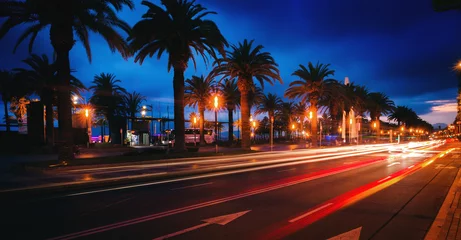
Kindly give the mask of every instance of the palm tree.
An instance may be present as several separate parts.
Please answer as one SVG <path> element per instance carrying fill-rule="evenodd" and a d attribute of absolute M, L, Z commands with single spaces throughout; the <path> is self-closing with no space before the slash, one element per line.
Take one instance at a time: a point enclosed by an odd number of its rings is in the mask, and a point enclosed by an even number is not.
<path fill-rule="evenodd" d="M 31 69 L 18 68 L 13 70 L 18 71 L 18 74 L 27 80 L 31 87 L 31 91 L 39 95 L 41 102 L 45 105 L 46 131 L 46 142 L 51 146 L 54 142 L 54 114 L 53 105 L 56 102 L 57 90 L 59 83 L 56 73 L 57 71 L 56 64 L 50 62 L 48 57 L 44 54 L 40 56 L 33 53 L 30 57 L 22 61 Z M 80 95 L 80 93 L 86 89 L 81 81 L 76 78 L 75 76 L 71 75 L 71 92 L 76 95 Z"/>
<path fill-rule="evenodd" d="M 7 17 L 0 29 L 0 39 L 13 28 L 19 25 L 25 24 L 30 25 L 19 38 L 14 50 L 28 37 L 30 37 L 29 48 L 29 52 L 32 52 L 32 46 L 39 32 L 49 27 L 50 40 L 56 55 L 57 78 L 59 79 L 58 104 L 58 116 L 60 139 L 72 145 L 73 141 L 72 133 L 71 92 L 70 86 L 71 84 L 71 71 L 69 57 L 69 53 L 75 44 L 74 35 L 81 41 L 86 51 L 89 60 L 91 61 L 91 54 L 89 38 L 89 30 L 97 33 L 103 37 L 107 42 L 112 51 L 118 50 L 124 58 L 129 57 L 130 52 L 125 40 L 115 29 L 118 28 L 126 32 L 130 31 L 129 25 L 117 17 L 115 11 L 120 11 L 125 5 L 132 9 L 135 7 L 131 0 L 108 0 L 92 1 L 70 0 L 27 0 L 23 1 L 6 1 L 0 2 L 0 17 Z"/>
<path fill-rule="evenodd" d="M 95 76 L 90 89 L 93 90 L 93 94 L 90 99 L 90 103 L 95 107 L 96 112 L 104 115 L 108 122 L 110 135 L 109 137 L 116 132 L 114 121 L 115 116 L 121 115 L 120 110 L 123 109 L 123 97 L 126 93 L 125 89 L 118 84 L 122 81 L 119 81 L 114 74 L 106 73 L 102 73 Z"/>
<path fill-rule="evenodd" d="M 175 142 L 175 149 L 178 151 L 185 151 L 184 87 L 184 73 L 188 66 L 189 60 L 192 60 L 195 67 L 195 58 L 193 52 L 194 51 L 207 61 L 205 54 L 208 53 L 215 59 L 215 48 L 224 55 L 224 47 L 228 45 L 214 21 L 203 19 L 207 15 L 216 13 L 208 11 L 203 7 L 193 1 L 183 0 L 162 0 L 161 2 L 165 9 L 157 5 L 143 0 L 141 4 L 148 7 L 147 13 L 142 16 L 142 20 L 135 24 L 129 38 L 131 48 L 136 52 L 135 62 L 142 64 L 143 60 L 148 56 L 152 57 L 155 53 L 159 59 L 166 51 L 169 55 L 168 60 L 168 71 L 174 68 L 173 90 L 174 88 L 174 122 L 176 135 Z"/>
<path fill-rule="evenodd" d="M 300 98 L 301 102 L 310 102 L 310 109 L 313 114 L 311 127 L 312 145 L 317 148 L 317 115 L 318 109 L 323 98 L 325 98 L 338 95 L 340 87 L 337 81 L 332 79 L 327 79 L 331 76 L 333 76 L 335 71 L 329 68 L 331 64 L 324 64 L 318 63 L 314 66 L 310 61 L 307 68 L 301 64 L 299 69 L 292 74 L 300 79 L 290 83 L 289 87 L 285 92 L 285 96 L 291 99 Z"/>
<path fill-rule="evenodd" d="M 279 109 L 281 104 L 282 104 L 282 100 L 275 94 L 270 93 L 266 95 L 265 94 L 264 98 L 255 113 L 257 114 L 262 113 L 267 113 L 269 117 L 270 125 L 270 143 L 272 147 L 273 141 L 273 129 L 275 118 L 275 114 L 278 109 Z"/>
<path fill-rule="evenodd" d="M 383 93 L 379 92 L 371 92 L 368 96 L 367 104 L 367 108 L 370 114 L 370 117 L 372 121 L 376 121 L 376 125 L 377 137 L 379 141 L 380 133 L 380 122 L 379 120 L 380 116 L 384 115 L 386 116 L 390 114 L 394 111 L 395 107 L 394 103 L 388 96 Z"/>
<path fill-rule="evenodd" d="M 294 105 L 295 106 L 294 102 L 283 102 L 279 105 L 280 109 L 276 112 L 278 116 L 278 119 L 280 119 L 281 127 L 280 125 L 282 131 L 282 129 L 286 131 L 288 137 L 291 136 L 289 127 L 292 123 L 294 120 L 295 114 L 296 114 Z M 281 135 L 280 133 L 279 136 Z"/>
<path fill-rule="evenodd" d="M 269 52 L 263 52 L 263 45 L 258 45 L 253 48 L 253 40 L 249 41 L 245 39 L 244 42 L 237 45 L 232 45 L 232 51 L 227 51 L 226 56 L 217 60 L 213 72 L 216 75 L 221 75 L 230 79 L 237 79 L 237 83 L 241 96 L 241 100 L 240 104 L 241 108 L 242 132 L 242 149 L 250 149 L 250 124 L 249 122 L 251 106 L 249 101 L 251 92 L 256 93 L 254 79 L 258 81 L 263 90 L 265 81 L 272 85 L 275 81 L 283 82 L 279 74 L 278 66 Z"/>
<path fill-rule="evenodd" d="M 8 104 L 11 100 L 14 94 L 13 93 L 15 90 L 14 82 L 15 80 L 14 74 L 10 71 L 3 70 L 1 71 L 0 72 L 0 93 L 1 97 L 4 107 L 4 114 L 5 118 L 6 130 L 8 132 L 10 132 L 10 120 L 8 112 Z"/>
<path fill-rule="evenodd" d="M 132 117 L 130 118 L 135 118 L 136 114 L 140 112 L 142 103 L 146 101 L 146 97 L 135 91 L 131 93 L 125 93 L 122 95 L 122 99 L 126 114 L 126 115 Z"/>
<path fill-rule="evenodd" d="M 405 106 L 397 106 L 393 112 L 388 116 L 388 120 L 392 120 L 397 122 L 397 123 L 400 128 L 401 123 L 404 122 L 410 118 L 411 117 L 413 117 L 412 110 L 409 108 Z"/>
<path fill-rule="evenodd" d="M 234 120 L 233 119 L 233 113 L 240 104 L 240 93 L 235 79 L 230 80 L 228 79 L 223 80 L 225 81 L 219 83 L 220 90 L 222 93 L 225 104 L 228 111 L 228 123 L 229 121 L 228 128 L 229 135 L 228 133 L 228 140 L 230 146 L 233 142 L 233 134 L 234 130 L 233 125 Z"/>
<path fill-rule="evenodd" d="M 185 81 L 186 85 L 185 90 L 185 102 L 187 106 L 198 107 L 199 114 L 200 138 L 200 145 L 205 145 L 204 132 L 204 114 L 206 109 L 210 102 L 211 96 L 213 89 L 213 79 L 209 76 L 205 79 L 203 75 L 199 77 L 193 75 L 192 78 Z"/>

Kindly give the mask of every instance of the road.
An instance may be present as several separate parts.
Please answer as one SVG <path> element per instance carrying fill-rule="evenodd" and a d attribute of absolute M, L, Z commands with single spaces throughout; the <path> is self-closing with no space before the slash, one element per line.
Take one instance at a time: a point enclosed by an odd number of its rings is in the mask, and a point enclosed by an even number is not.
<path fill-rule="evenodd" d="M 10 239 L 164 239 L 169 237 L 178 239 L 327 239 L 346 232 L 350 235 L 360 234 L 360 239 L 421 239 L 431 224 L 459 168 L 459 154 L 452 144 L 425 151 L 398 153 L 375 153 L 359 156 L 343 157 L 326 161 L 307 162 L 251 171 L 172 182 L 140 184 L 64 193 L 43 198 L 24 198 L 2 203 L 2 217 L 5 221 L 3 234 Z"/>

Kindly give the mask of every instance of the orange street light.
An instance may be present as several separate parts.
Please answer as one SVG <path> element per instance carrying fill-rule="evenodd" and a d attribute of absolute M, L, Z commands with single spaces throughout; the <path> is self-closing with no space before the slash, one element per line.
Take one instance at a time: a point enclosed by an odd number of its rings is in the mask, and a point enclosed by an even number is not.
<path fill-rule="evenodd" d="M 194 126 L 197 122 L 197 117 L 195 117 L 193 118 Z"/>
<path fill-rule="evenodd" d="M 218 96 L 215 96 L 214 99 L 214 106 L 216 110 L 218 107 Z"/>
<path fill-rule="evenodd" d="M 376 122 L 373 123 L 373 128 L 376 128 Z"/>
<path fill-rule="evenodd" d="M 295 125 L 293 123 L 292 125 L 292 129 L 294 130 L 295 129 Z"/>
<path fill-rule="evenodd" d="M 85 117 L 88 118 L 89 114 L 89 110 L 87 109 L 85 109 Z"/>
<path fill-rule="evenodd" d="M 313 117 L 313 112 L 311 110 L 309 113 L 309 118 L 312 119 Z"/>

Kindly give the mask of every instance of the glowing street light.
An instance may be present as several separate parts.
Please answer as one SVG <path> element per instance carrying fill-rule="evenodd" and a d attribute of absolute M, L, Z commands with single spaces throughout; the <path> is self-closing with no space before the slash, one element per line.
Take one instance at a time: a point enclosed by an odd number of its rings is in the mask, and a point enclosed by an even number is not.
<path fill-rule="evenodd" d="M 146 114 L 146 111 L 144 110 L 143 111 L 142 109 L 141 114 L 143 118 Z"/>
<path fill-rule="evenodd" d="M 218 100 L 218 96 L 215 96 L 214 99 L 215 116 L 215 145 L 216 153 L 218 153 L 217 134 L 218 130 L 217 115 L 218 108 L 219 104 Z"/>
<path fill-rule="evenodd" d="M 197 121 L 197 117 L 195 115 L 193 118 L 194 128 L 193 126 L 194 138 L 194 146 L 196 146 L 196 131 L 195 130 Z"/>
<path fill-rule="evenodd" d="M 85 110 L 86 123 L 87 135 L 88 139 L 87 144 L 87 148 L 89 148 L 89 143 L 91 139 L 90 137 L 90 133 L 88 125 L 89 110 L 87 107 Z"/>

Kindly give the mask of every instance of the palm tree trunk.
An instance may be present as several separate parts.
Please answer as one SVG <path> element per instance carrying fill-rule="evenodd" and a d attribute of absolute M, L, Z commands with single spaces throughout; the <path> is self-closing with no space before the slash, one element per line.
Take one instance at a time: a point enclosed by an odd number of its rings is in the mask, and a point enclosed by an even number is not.
<path fill-rule="evenodd" d="M 200 145 L 203 146 L 206 144 L 204 137 L 204 117 L 205 107 L 203 106 L 199 106 L 199 116 L 200 114 L 199 124 L 200 132 L 199 130 Z"/>
<path fill-rule="evenodd" d="M 102 120 L 101 125 L 101 143 L 104 143 L 104 129 L 105 125 L 104 120 Z"/>
<path fill-rule="evenodd" d="M 74 44 L 72 24 L 73 19 L 69 15 L 69 19 L 63 21 L 52 26 L 50 30 L 50 36 L 51 42 L 56 54 L 57 77 L 59 81 L 59 87 L 57 92 L 58 102 L 58 113 L 59 135 L 59 140 L 67 145 L 67 156 L 63 156 L 61 157 L 73 159 L 72 148 L 73 150 L 72 116 L 71 94 L 70 87 L 70 68 L 69 53 Z M 61 159 L 66 160 L 68 159 Z"/>
<path fill-rule="evenodd" d="M 46 109 L 46 141 L 49 146 L 53 146 L 54 142 L 54 126 L 53 111 L 53 107 L 52 103 L 46 103 L 45 107 Z"/>
<path fill-rule="evenodd" d="M 311 130 L 312 138 L 312 146 L 313 148 L 317 148 L 317 141 L 318 143 L 317 135 L 318 137 L 317 130 L 317 110 L 316 104 L 311 104 L 312 114 L 313 115 L 312 118 Z"/>
<path fill-rule="evenodd" d="M 233 141 L 233 109 L 228 107 L 228 138 L 229 145 L 232 145 Z"/>
<path fill-rule="evenodd" d="M 184 101 L 184 78 L 185 64 L 178 63 L 174 68 L 174 77 L 173 81 L 174 97 L 174 116 L 175 138 L 175 143 L 174 147 L 176 152 L 182 152 L 186 150 L 185 143 L 185 132 Z"/>
<path fill-rule="evenodd" d="M 9 132 L 10 132 L 10 120 L 8 114 L 8 102 L 4 99 L 3 98 L 4 110 L 5 121 L 6 127 L 6 131 Z"/>
<path fill-rule="evenodd" d="M 377 125 L 377 143 L 381 142 L 380 141 L 380 126 L 379 115 L 376 119 Z"/>
<path fill-rule="evenodd" d="M 249 120 L 250 116 L 250 111 L 248 99 L 248 91 L 245 91 L 245 89 L 240 90 L 240 86 L 239 89 L 241 93 L 241 115 L 242 133 L 242 137 L 241 148 L 245 150 L 249 150 L 251 149 L 250 144 L 251 144 L 250 133 L 250 124 Z"/>

